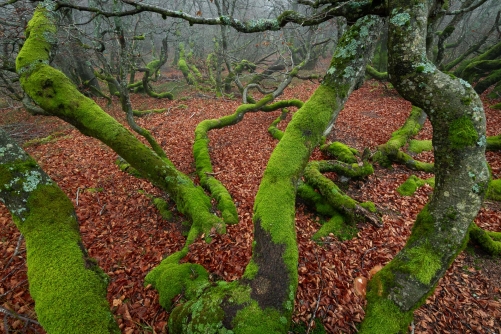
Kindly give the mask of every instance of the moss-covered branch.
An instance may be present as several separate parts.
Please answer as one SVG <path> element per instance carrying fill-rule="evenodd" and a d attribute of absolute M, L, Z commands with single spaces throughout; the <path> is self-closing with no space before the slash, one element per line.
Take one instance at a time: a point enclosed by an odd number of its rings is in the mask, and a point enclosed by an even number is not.
<path fill-rule="evenodd" d="M 142 82 L 142 86 L 145 92 L 150 96 L 158 99 L 167 98 L 170 100 L 174 99 L 173 98 L 173 94 L 169 92 L 157 93 L 152 90 L 149 85 L 150 77 L 151 70 L 148 68 L 140 68 L 139 71 L 144 72 L 144 75 L 141 82 Z"/>
<path fill-rule="evenodd" d="M 373 78 L 380 81 L 384 81 L 388 80 L 388 73 L 386 72 L 380 72 L 378 71 L 373 67 L 369 65 L 367 65 L 366 69 L 366 73 L 372 77 Z"/>
<path fill-rule="evenodd" d="M 63 73 L 47 65 L 51 48 L 50 42 L 55 40 L 54 34 L 56 30 L 49 11 L 41 7 L 36 10 L 33 18 L 28 26 L 27 33 L 28 38 L 18 56 L 16 64 L 23 89 L 47 112 L 72 124 L 84 134 L 98 139 L 110 147 L 149 180 L 167 192 L 176 203 L 179 211 L 191 219 L 193 223 L 192 228 L 195 232 L 191 235 L 192 240 L 199 233 L 203 231 L 209 232 L 213 226 L 219 231 L 225 231 L 220 219 L 211 213 L 212 208 L 209 197 L 205 195 L 202 188 L 195 186 L 190 178 L 178 171 L 168 159 L 161 157 L 142 143 L 123 126 L 105 112 L 93 101 L 80 94 L 76 88 Z"/>
<path fill-rule="evenodd" d="M 209 190 L 218 203 L 218 208 L 221 212 L 225 222 L 233 224 L 238 222 L 238 218 L 236 208 L 227 190 L 213 175 L 212 165 L 210 160 L 208 132 L 213 129 L 218 129 L 239 123 L 244 117 L 246 113 L 260 111 L 271 112 L 285 107 L 302 105 L 302 102 L 298 100 L 284 100 L 271 104 L 267 104 L 274 99 L 272 95 L 268 95 L 254 104 L 242 104 L 233 114 L 217 119 L 203 120 L 197 127 L 195 131 L 195 141 L 193 145 L 193 150 L 197 171 L 201 184 Z"/>
<path fill-rule="evenodd" d="M 31 296 L 35 301 L 35 309 L 40 323 L 48 333 L 121 333 L 111 314 L 106 298 L 106 292 L 108 277 L 88 255 L 82 243 L 79 231 L 79 227 L 72 203 L 64 193 L 26 153 L 0 129 L 0 197 L 10 212 L 16 225 L 26 239 L 28 275 Z"/>

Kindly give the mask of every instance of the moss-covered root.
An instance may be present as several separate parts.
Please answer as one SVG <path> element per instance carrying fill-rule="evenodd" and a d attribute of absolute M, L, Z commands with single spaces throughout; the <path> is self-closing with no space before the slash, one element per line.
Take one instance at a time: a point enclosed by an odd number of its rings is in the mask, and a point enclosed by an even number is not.
<path fill-rule="evenodd" d="M 297 188 L 297 195 L 309 208 L 313 210 L 319 214 L 326 216 L 334 216 L 340 213 L 318 192 L 310 185 L 299 180 Z"/>
<path fill-rule="evenodd" d="M 159 114 L 163 113 L 168 109 L 164 108 L 160 108 L 162 109 L 157 109 L 139 110 L 133 110 L 133 115 L 137 117 L 142 117 L 151 114 L 155 114 L 153 113 Z"/>
<path fill-rule="evenodd" d="M 352 223 L 347 223 L 345 218 L 340 214 L 336 214 L 328 221 L 324 223 L 321 227 L 311 238 L 316 241 L 320 241 L 321 238 L 329 236 L 331 233 L 340 240 L 343 241 L 349 240 L 353 238 L 357 235 L 358 231 L 357 227 Z"/>
<path fill-rule="evenodd" d="M 355 221 L 357 216 L 364 216 L 372 224 L 378 227 L 382 226 L 381 221 L 377 214 L 376 215 L 374 206 L 371 211 L 350 197 L 345 194 L 338 188 L 336 184 L 320 173 L 321 165 L 325 165 L 324 168 L 329 166 L 329 162 L 320 162 L 316 161 L 308 163 L 304 171 L 304 177 L 309 184 L 318 189 L 329 203 L 332 206 L 337 210 L 345 215 L 350 221 Z"/>
<path fill-rule="evenodd" d="M 428 172 L 433 173 L 434 165 L 430 163 L 421 162 L 414 159 L 409 155 L 400 150 L 414 136 L 419 132 L 427 117 L 425 112 L 420 108 L 413 106 L 410 114 L 403 126 L 394 132 L 386 144 L 378 146 L 378 153 L 374 156 L 374 160 L 386 167 L 390 167 L 392 162 L 402 164 L 412 170 Z"/>
<path fill-rule="evenodd" d="M 481 248 L 489 254 L 495 256 L 501 256 L 501 232 L 493 232 L 484 230 L 479 227 L 473 222 L 470 231 L 469 235 L 471 240 L 478 244 Z"/>
<path fill-rule="evenodd" d="M 414 175 L 411 175 L 406 181 L 397 188 L 397 191 L 400 195 L 405 196 L 412 196 L 418 188 L 426 184 L 431 185 L 429 186 L 434 187 L 435 179 L 434 177 L 425 180 L 421 179 Z"/>
<path fill-rule="evenodd" d="M 486 150 L 490 151 L 494 151 L 501 150 L 501 134 L 496 136 L 487 137 L 486 145 Z M 501 102 L 500 104 L 500 110 L 501 108 Z"/>
<path fill-rule="evenodd" d="M 340 161 L 332 160 L 325 161 L 316 161 L 312 163 L 318 164 L 318 168 L 321 173 L 330 172 L 334 172 L 338 174 L 349 178 L 360 179 L 368 176 L 374 173 L 373 166 L 369 162 L 365 161 L 361 163 L 345 163 Z"/>
<path fill-rule="evenodd" d="M 206 232 L 208 236 L 214 226 L 219 232 L 223 232 L 225 228 L 220 219 L 211 212 L 212 208 L 210 198 L 206 195 L 201 187 L 197 187 L 189 177 L 178 171 L 166 157 L 161 157 L 141 142 L 128 130 L 104 111 L 93 101 L 80 94 L 76 88 L 64 74 L 48 65 L 51 47 L 50 41 L 55 41 L 56 27 L 53 22 L 51 12 L 43 7 L 38 7 L 28 25 L 26 34 L 28 38 L 20 51 L 16 60 L 16 67 L 19 74 L 22 87 L 47 113 L 58 117 L 72 124 L 84 134 L 98 139 L 114 150 L 143 176 L 167 192 L 177 205 L 178 210 L 192 220 L 194 226 L 200 233 Z"/>
<path fill-rule="evenodd" d="M 388 73 L 386 72 L 380 72 L 376 70 L 376 69 L 369 65 L 367 65 L 366 68 L 366 74 L 367 74 L 373 78 L 380 81 L 384 81 L 388 80 Z"/>
<path fill-rule="evenodd" d="M 352 148 L 347 145 L 340 142 L 334 142 L 330 144 L 324 144 L 320 146 L 320 150 L 326 154 L 340 161 L 347 163 L 355 163 L 358 161 L 356 155 L 359 155 L 359 153 L 356 149 Z"/>
<path fill-rule="evenodd" d="M 418 134 L 422 127 L 427 117 L 425 112 L 421 109 L 417 107 L 413 106 L 411 112 L 409 116 L 406 120 L 402 127 L 401 127 L 392 133 L 391 137 L 386 144 L 380 146 L 379 149 L 391 158 L 396 155 L 399 150 L 414 136 Z"/>
<path fill-rule="evenodd" d="M 456 219 L 456 212 L 452 210 L 444 216 L 438 219 L 431 215 L 427 205 L 419 214 L 413 227 L 411 236 L 403 250 L 369 282 L 367 296 L 368 302 L 365 319 L 360 330 L 361 333 L 398 333 L 407 331 L 407 326 L 413 318 L 413 312 L 427 297 L 433 290 L 438 280 L 445 272 L 456 255 L 464 246 L 467 240 L 466 233 L 452 232 L 453 226 L 452 222 Z M 438 220 L 447 231 L 438 237 L 434 227 Z"/>
<path fill-rule="evenodd" d="M 193 150 L 197 172 L 201 184 L 209 190 L 218 203 L 218 209 L 221 211 L 224 221 L 229 224 L 239 223 L 236 208 L 230 195 L 225 187 L 214 176 L 212 165 L 210 160 L 208 132 L 213 129 L 218 129 L 239 123 L 244 117 L 246 113 L 260 111 L 260 110 L 268 112 L 291 106 L 299 106 L 303 103 L 298 100 L 285 100 L 267 105 L 273 99 L 273 95 L 268 95 L 254 104 L 244 104 L 238 107 L 235 113 L 217 119 L 203 120 L 197 127 L 195 131 L 195 140 L 193 146 Z"/>
<path fill-rule="evenodd" d="M 82 244 L 78 225 L 72 204 L 64 193 L 22 149 L 0 129 L 0 197 L 10 212 L 16 225 L 24 236 L 26 241 L 28 274 L 31 295 L 35 302 L 35 309 L 40 323 L 48 333 L 116 333 L 120 332 L 113 318 L 106 300 L 108 277 L 88 255 Z"/>
<path fill-rule="evenodd" d="M 409 141 L 409 145 L 408 150 L 413 153 L 418 154 L 422 152 L 428 151 L 432 151 L 433 150 L 432 141 L 430 140 L 415 140 L 413 139 Z"/>

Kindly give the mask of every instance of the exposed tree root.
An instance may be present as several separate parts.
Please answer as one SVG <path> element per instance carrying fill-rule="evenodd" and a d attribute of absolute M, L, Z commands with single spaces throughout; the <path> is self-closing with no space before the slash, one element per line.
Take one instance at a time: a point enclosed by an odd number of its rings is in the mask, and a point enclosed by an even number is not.
<path fill-rule="evenodd" d="M 501 255 L 501 232 L 493 232 L 484 230 L 479 227 L 473 222 L 470 231 L 470 238 L 475 242 L 485 251 L 491 255 L 497 256 Z"/>
<path fill-rule="evenodd" d="M 321 174 L 321 170 L 326 171 L 335 171 L 341 163 L 330 164 L 329 162 L 323 162 L 316 161 L 308 163 L 303 175 L 308 183 L 319 190 L 330 205 L 335 209 L 341 212 L 351 220 L 355 221 L 357 216 L 365 217 L 370 223 L 377 227 L 381 227 L 382 223 L 380 217 L 374 212 L 372 212 L 350 197 L 345 194 L 338 188 L 336 184 L 326 177 Z M 372 169 L 372 165 L 368 165 Z"/>
<path fill-rule="evenodd" d="M 431 163 L 421 162 L 416 160 L 401 150 L 409 140 L 419 132 L 426 119 L 426 114 L 419 108 L 413 106 L 412 110 L 404 125 L 393 133 L 387 143 L 378 147 L 378 152 L 374 155 L 373 159 L 381 164 L 382 166 L 389 167 L 393 162 L 405 165 L 407 167 L 411 170 L 429 172 L 433 172 L 435 166 Z"/>

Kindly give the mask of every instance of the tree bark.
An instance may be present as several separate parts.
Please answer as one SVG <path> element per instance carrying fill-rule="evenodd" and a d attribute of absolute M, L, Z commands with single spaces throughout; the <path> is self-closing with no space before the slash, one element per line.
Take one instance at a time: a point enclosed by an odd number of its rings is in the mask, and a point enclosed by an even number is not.
<path fill-rule="evenodd" d="M 406 245 L 396 257 L 370 281 L 368 286 L 366 315 L 361 328 L 361 333 L 390 333 L 405 332 L 413 317 L 413 310 L 422 304 L 466 242 L 469 227 L 479 209 L 489 181 L 489 174 L 485 157 L 485 117 L 481 101 L 471 86 L 463 80 L 451 77 L 441 72 L 425 57 L 427 20 L 429 13 L 436 9 L 437 1 L 412 2 L 401 0 L 390 0 L 389 5 L 389 70 L 390 80 L 402 96 L 426 112 L 433 126 L 433 141 L 435 160 L 436 185 L 431 200 L 418 216 Z"/>

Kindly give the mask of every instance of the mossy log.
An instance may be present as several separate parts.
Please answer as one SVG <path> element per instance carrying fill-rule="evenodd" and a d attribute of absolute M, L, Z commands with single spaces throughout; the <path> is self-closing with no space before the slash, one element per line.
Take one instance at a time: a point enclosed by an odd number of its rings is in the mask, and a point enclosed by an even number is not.
<path fill-rule="evenodd" d="M 390 80 L 400 94 L 414 105 L 423 109 L 428 116 L 433 127 L 433 140 L 435 163 L 435 187 L 430 201 L 418 215 L 406 244 L 393 260 L 374 276 L 368 283 L 366 315 L 360 327 L 359 333 L 392 333 L 407 332 L 414 310 L 424 303 L 459 252 L 465 247 L 470 225 L 480 208 L 489 180 L 489 173 L 485 157 L 485 116 L 480 98 L 467 82 L 441 72 L 425 57 L 428 16 L 432 11 L 431 2 L 416 3 L 405 0 L 389 1 L 389 38 L 388 43 Z"/>
<path fill-rule="evenodd" d="M 63 73 L 53 68 L 47 64 L 51 48 L 50 41 L 57 29 L 52 20 L 52 13 L 41 7 L 36 10 L 26 32 L 29 37 L 20 51 L 16 61 L 17 68 L 23 89 L 47 112 L 72 124 L 84 134 L 98 139 L 110 147 L 146 178 L 167 192 L 176 203 L 178 210 L 190 218 L 193 223 L 192 228 L 199 232 L 192 234 L 192 238 L 203 231 L 209 233 L 212 228 L 216 227 L 218 231 L 224 231 L 224 226 L 219 218 L 211 213 L 212 208 L 209 197 L 205 194 L 202 188 L 195 185 L 189 177 L 178 171 L 166 157 L 161 157 L 142 143 L 127 129 L 104 111 L 93 101 L 80 94 L 76 88 Z"/>
<path fill-rule="evenodd" d="M 30 293 L 35 302 L 35 309 L 40 323 L 48 333 L 121 333 L 115 322 L 106 299 L 106 292 L 109 279 L 93 259 L 89 257 L 81 239 L 77 218 L 71 201 L 64 193 L 37 164 L 37 163 L 0 129 L 0 198 L 10 212 L 16 225 L 26 240 L 27 262 Z"/>

